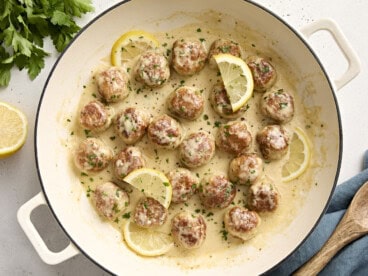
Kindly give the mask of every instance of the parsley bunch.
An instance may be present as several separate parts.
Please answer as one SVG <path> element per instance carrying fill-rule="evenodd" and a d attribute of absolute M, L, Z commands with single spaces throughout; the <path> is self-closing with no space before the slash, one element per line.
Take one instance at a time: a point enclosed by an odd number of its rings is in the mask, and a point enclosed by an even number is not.
<path fill-rule="evenodd" d="M 73 37 L 80 29 L 73 18 L 80 17 L 84 14 L 93 10 L 91 0 L 0 0 L 0 86 L 8 86 L 11 76 L 11 67 L 16 66 L 19 70 L 26 69 L 31 80 L 37 77 L 44 65 L 44 58 L 49 54 L 43 50 L 43 41 L 45 37 L 50 37 L 57 51 L 60 52 L 66 47 Z"/>

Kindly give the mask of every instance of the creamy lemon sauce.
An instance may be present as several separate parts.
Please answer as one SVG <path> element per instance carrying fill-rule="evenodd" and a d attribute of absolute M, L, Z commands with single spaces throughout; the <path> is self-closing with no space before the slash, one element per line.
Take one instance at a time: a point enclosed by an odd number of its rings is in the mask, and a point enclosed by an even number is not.
<path fill-rule="evenodd" d="M 315 166 L 311 166 L 299 179 L 286 183 L 281 182 L 281 167 L 287 160 L 287 155 L 280 161 L 265 162 L 263 175 L 272 179 L 281 196 L 278 208 L 273 213 L 259 213 L 262 221 L 257 234 L 252 240 L 244 242 L 230 236 L 223 226 L 223 216 L 226 209 L 222 210 L 216 209 L 207 210 L 201 204 L 197 195 L 184 204 L 172 204 L 169 209 L 169 218 L 161 230 L 170 233 L 171 217 L 183 209 L 195 213 L 202 214 L 207 224 L 207 237 L 202 246 L 198 249 L 187 251 L 176 247 L 165 255 L 169 258 L 175 258 L 176 263 L 186 268 L 194 268 L 203 264 L 203 259 L 211 259 L 212 263 L 224 258 L 231 260 L 238 254 L 239 250 L 261 250 L 266 247 L 272 237 L 290 224 L 301 206 L 312 182 Z M 235 28 L 231 30 L 221 30 L 221 17 L 212 14 L 207 21 L 188 25 L 166 32 L 154 34 L 160 42 L 162 51 L 171 58 L 171 49 L 174 41 L 181 38 L 198 38 L 206 43 L 207 50 L 216 38 L 227 38 L 238 42 L 244 50 L 244 58 L 250 55 L 259 55 L 270 59 L 278 74 L 277 82 L 272 89 L 283 89 L 294 97 L 295 105 L 295 115 L 291 122 L 284 125 L 291 138 L 294 128 L 299 127 L 308 133 L 306 117 L 308 112 L 303 105 L 295 90 L 295 74 L 284 60 L 270 47 L 271 43 L 260 35 L 250 32 L 242 23 L 235 23 Z M 135 82 L 132 73 L 133 64 L 126 64 L 125 69 L 131 76 L 130 95 L 122 102 L 110 104 L 117 112 L 128 107 L 136 107 L 149 112 L 153 117 L 165 113 L 170 115 L 166 103 L 168 95 L 175 89 L 182 85 L 196 87 L 202 94 L 205 100 L 204 113 L 196 121 L 189 121 L 178 119 L 183 127 L 185 135 L 195 131 L 203 130 L 208 132 L 215 137 L 219 124 L 229 121 L 218 116 L 213 110 L 209 102 L 209 94 L 214 84 L 221 80 L 217 69 L 212 69 L 207 65 L 200 73 L 190 77 L 181 77 L 171 69 L 171 78 L 162 88 L 148 89 Z M 134 191 L 129 187 L 114 178 L 111 166 L 99 174 L 80 174 L 80 182 L 85 188 L 88 197 L 92 198 L 96 185 L 106 181 L 114 181 L 130 192 L 131 204 L 118 219 L 111 223 L 121 232 L 122 227 L 134 208 L 136 200 L 140 195 L 139 191 Z M 165 173 L 180 166 L 177 150 L 168 150 L 155 148 L 148 140 L 146 134 L 142 140 L 134 144 L 143 152 L 148 167 L 159 170 Z M 259 107 L 260 97 L 264 94 L 255 92 L 253 96 L 248 102 L 246 112 L 238 119 L 246 122 L 253 138 L 249 152 L 254 152 L 261 156 L 255 139 L 256 133 L 266 125 L 272 123 L 261 114 Z M 116 152 L 126 146 L 114 131 L 114 125 L 101 134 L 95 134 L 82 129 L 78 122 L 80 109 L 72 115 L 73 127 L 71 131 L 73 135 L 72 143 L 76 145 L 80 141 L 88 136 L 99 137 Z M 227 175 L 229 163 L 233 157 L 217 149 L 215 155 L 207 165 L 191 170 L 201 179 L 207 175 L 221 172 Z M 80 108 L 88 102 L 98 98 L 97 85 L 93 76 L 98 72 L 111 66 L 107 58 L 101 57 L 101 64 L 96 64 L 95 70 L 91 72 L 91 81 L 85 84 L 81 95 Z M 235 205 L 247 206 L 247 186 L 237 185 L 237 195 L 230 207 Z"/>

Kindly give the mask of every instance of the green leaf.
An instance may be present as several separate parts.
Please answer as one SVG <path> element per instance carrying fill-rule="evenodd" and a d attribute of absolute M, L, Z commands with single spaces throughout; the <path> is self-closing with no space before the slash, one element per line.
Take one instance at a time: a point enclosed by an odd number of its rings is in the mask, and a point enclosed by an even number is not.
<path fill-rule="evenodd" d="M 13 66 L 13 64 L 11 63 L 4 63 L 2 62 L 10 58 L 10 56 L 2 46 L 0 44 L 0 86 L 6 86 L 9 84 L 11 76 L 11 69 Z"/>
<path fill-rule="evenodd" d="M 51 19 L 51 23 L 55 25 L 64 26 L 69 26 L 73 25 L 73 22 L 70 16 L 61 11 L 56 10 L 53 14 Z"/>
<path fill-rule="evenodd" d="M 20 69 L 18 70 L 23 70 L 25 68 L 29 61 L 29 58 L 23 55 L 17 55 L 14 59 L 14 64 Z"/>
<path fill-rule="evenodd" d="M 75 16 L 81 17 L 85 13 L 93 11 L 92 0 L 0 0 L 0 86 L 8 85 L 10 80 L 11 68 L 16 65 L 20 71 L 26 67 L 29 77 L 33 80 L 40 72 L 44 66 L 44 59 L 48 54 L 42 49 L 44 38 L 50 36 L 57 51 L 61 52 L 70 42 L 74 36 L 80 29 L 74 20 Z"/>
<path fill-rule="evenodd" d="M 64 0 L 65 10 L 65 12 L 73 16 L 81 17 L 83 15 L 82 14 L 93 11 L 94 9 L 92 5 L 91 0 Z"/>
<path fill-rule="evenodd" d="M 46 16 L 37 14 L 38 15 L 32 14 L 31 14 L 27 17 L 30 24 L 29 29 L 31 30 L 32 34 L 41 37 L 45 37 L 49 35 L 50 33 L 50 29 L 49 31 L 50 25 L 47 20 L 47 18 Z"/>
<path fill-rule="evenodd" d="M 9 84 L 11 77 L 11 69 L 13 65 L 14 64 L 0 64 L 0 86 L 7 86 Z"/>
<path fill-rule="evenodd" d="M 16 6 L 15 0 L 8 0 L 4 1 L 0 1 L 0 20 L 2 20 L 8 17 L 8 15 L 10 15 L 12 11 L 12 8 L 15 4 Z"/>
<path fill-rule="evenodd" d="M 7 58 L 2 60 L 1 63 L 4 64 L 12 64 L 14 62 L 15 56 L 13 55 L 11 56 L 10 56 Z"/>
<path fill-rule="evenodd" d="M 17 18 L 18 22 L 21 24 L 23 31 L 24 29 L 24 34 L 26 38 L 27 38 L 32 35 L 29 29 L 22 16 L 20 14 Z"/>
<path fill-rule="evenodd" d="M 27 7 L 33 7 L 33 1 L 31 0 L 18 0 L 18 1 Z"/>
<path fill-rule="evenodd" d="M 21 36 L 15 29 L 13 25 L 11 24 L 4 32 L 4 42 L 6 46 L 12 46 L 14 50 L 15 54 L 16 53 L 18 52 L 27 56 L 31 56 L 33 45 L 30 41 Z"/>
<path fill-rule="evenodd" d="M 41 49 L 37 48 L 35 48 L 35 49 L 30 57 L 26 66 L 26 67 L 28 70 L 28 74 L 31 80 L 35 79 L 43 68 L 44 68 L 45 63 L 44 62 L 44 57 L 48 55 L 48 54 Z"/>
<path fill-rule="evenodd" d="M 70 42 L 73 38 L 75 33 L 80 29 L 77 25 L 74 25 L 70 27 L 63 27 L 58 31 L 54 31 L 51 35 L 52 40 L 56 49 L 61 53 Z"/>

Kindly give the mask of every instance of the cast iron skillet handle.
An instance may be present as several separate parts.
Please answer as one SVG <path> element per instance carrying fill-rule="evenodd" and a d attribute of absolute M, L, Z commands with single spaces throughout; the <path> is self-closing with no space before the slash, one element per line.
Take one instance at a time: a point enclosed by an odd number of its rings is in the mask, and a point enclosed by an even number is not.
<path fill-rule="evenodd" d="M 32 211 L 36 208 L 41 205 L 47 205 L 47 204 L 42 192 L 40 192 L 26 203 L 20 207 L 17 213 L 17 218 L 19 223 L 26 235 L 29 239 L 37 252 L 43 261 L 48 264 L 53 265 L 58 264 L 66 260 L 71 258 L 79 253 L 78 249 L 71 243 L 65 248 L 59 252 L 54 252 L 50 251 L 42 238 L 35 227 L 30 218 Z"/>
<path fill-rule="evenodd" d="M 313 34 L 321 30 L 327 31 L 331 34 L 339 48 L 348 62 L 348 67 L 345 73 L 344 73 L 338 78 L 334 82 L 336 89 L 338 90 L 348 83 L 357 76 L 360 71 L 360 62 L 358 56 L 350 45 L 347 39 L 338 26 L 333 20 L 329 19 L 320 19 L 310 24 L 305 26 L 300 29 L 301 33 L 307 38 L 308 38 Z"/>

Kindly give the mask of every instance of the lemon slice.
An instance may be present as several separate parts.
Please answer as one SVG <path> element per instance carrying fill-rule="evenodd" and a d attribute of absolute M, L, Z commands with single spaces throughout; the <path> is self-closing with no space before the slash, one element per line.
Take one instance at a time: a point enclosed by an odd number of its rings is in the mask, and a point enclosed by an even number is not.
<path fill-rule="evenodd" d="M 145 256 L 157 256 L 162 255 L 168 252 L 172 248 L 174 244 L 172 238 L 169 234 L 159 231 L 155 229 L 147 229 L 139 227 L 129 220 L 124 226 L 123 231 L 125 241 L 131 250 L 139 254 Z"/>
<path fill-rule="evenodd" d="M 289 160 L 283 165 L 282 170 L 282 181 L 287 182 L 292 180 L 298 177 L 303 174 L 308 167 L 310 161 L 311 153 L 311 148 L 309 140 L 307 136 L 303 130 L 299 128 L 296 128 L 291 141 L 289 155 Z"/>
<path fill-rule="evenodd" d="M 253 89 L 254 85 L 251 71 L 247 65 L 242 59 L 229 54 L 219 54 L 214 56 L 214 58 L 219 68 L 224 85 L 232 107 L 233 112 L 235 112 L 245 105 L 248 100 L 252 97 L 253 93 Z"/>
<path fill-rule="evenodd" d="M 0 101 L 0 158 L 4 158 L 9 156 L 13 154 L 19 150 L 24 144 L 26 140 L 27 134 L 27 119 L 23 112 L 16 108 L 9 105 L 9 104 Z"/>
<path fill-rule="evenodd" d="M 124 178 L 123 180 L 139 190 L 145 194 L 145 195 L 153 198 L 160 202 L 165 208 L 168 208 L 171 202 L 172 194 L 172 188 L 171 184 L 166 176 L 162 172 L 155 170 L 147 168 L 142 168 L 133 171 Z"/>
<path fill-rule="evenodd" d="M 148 49 L 152 49 L 158 47 L 159 43 L 155 37 L 151 34 L 147 32 L 139 30 L 130 31 L 125 33 L 118 38 L 115 42 L 111 50 L 111 57 L 110 55 L 112 65 L 117 66 L 121 66 L 123 63 L 128 61 L 139 55 Z"/>

